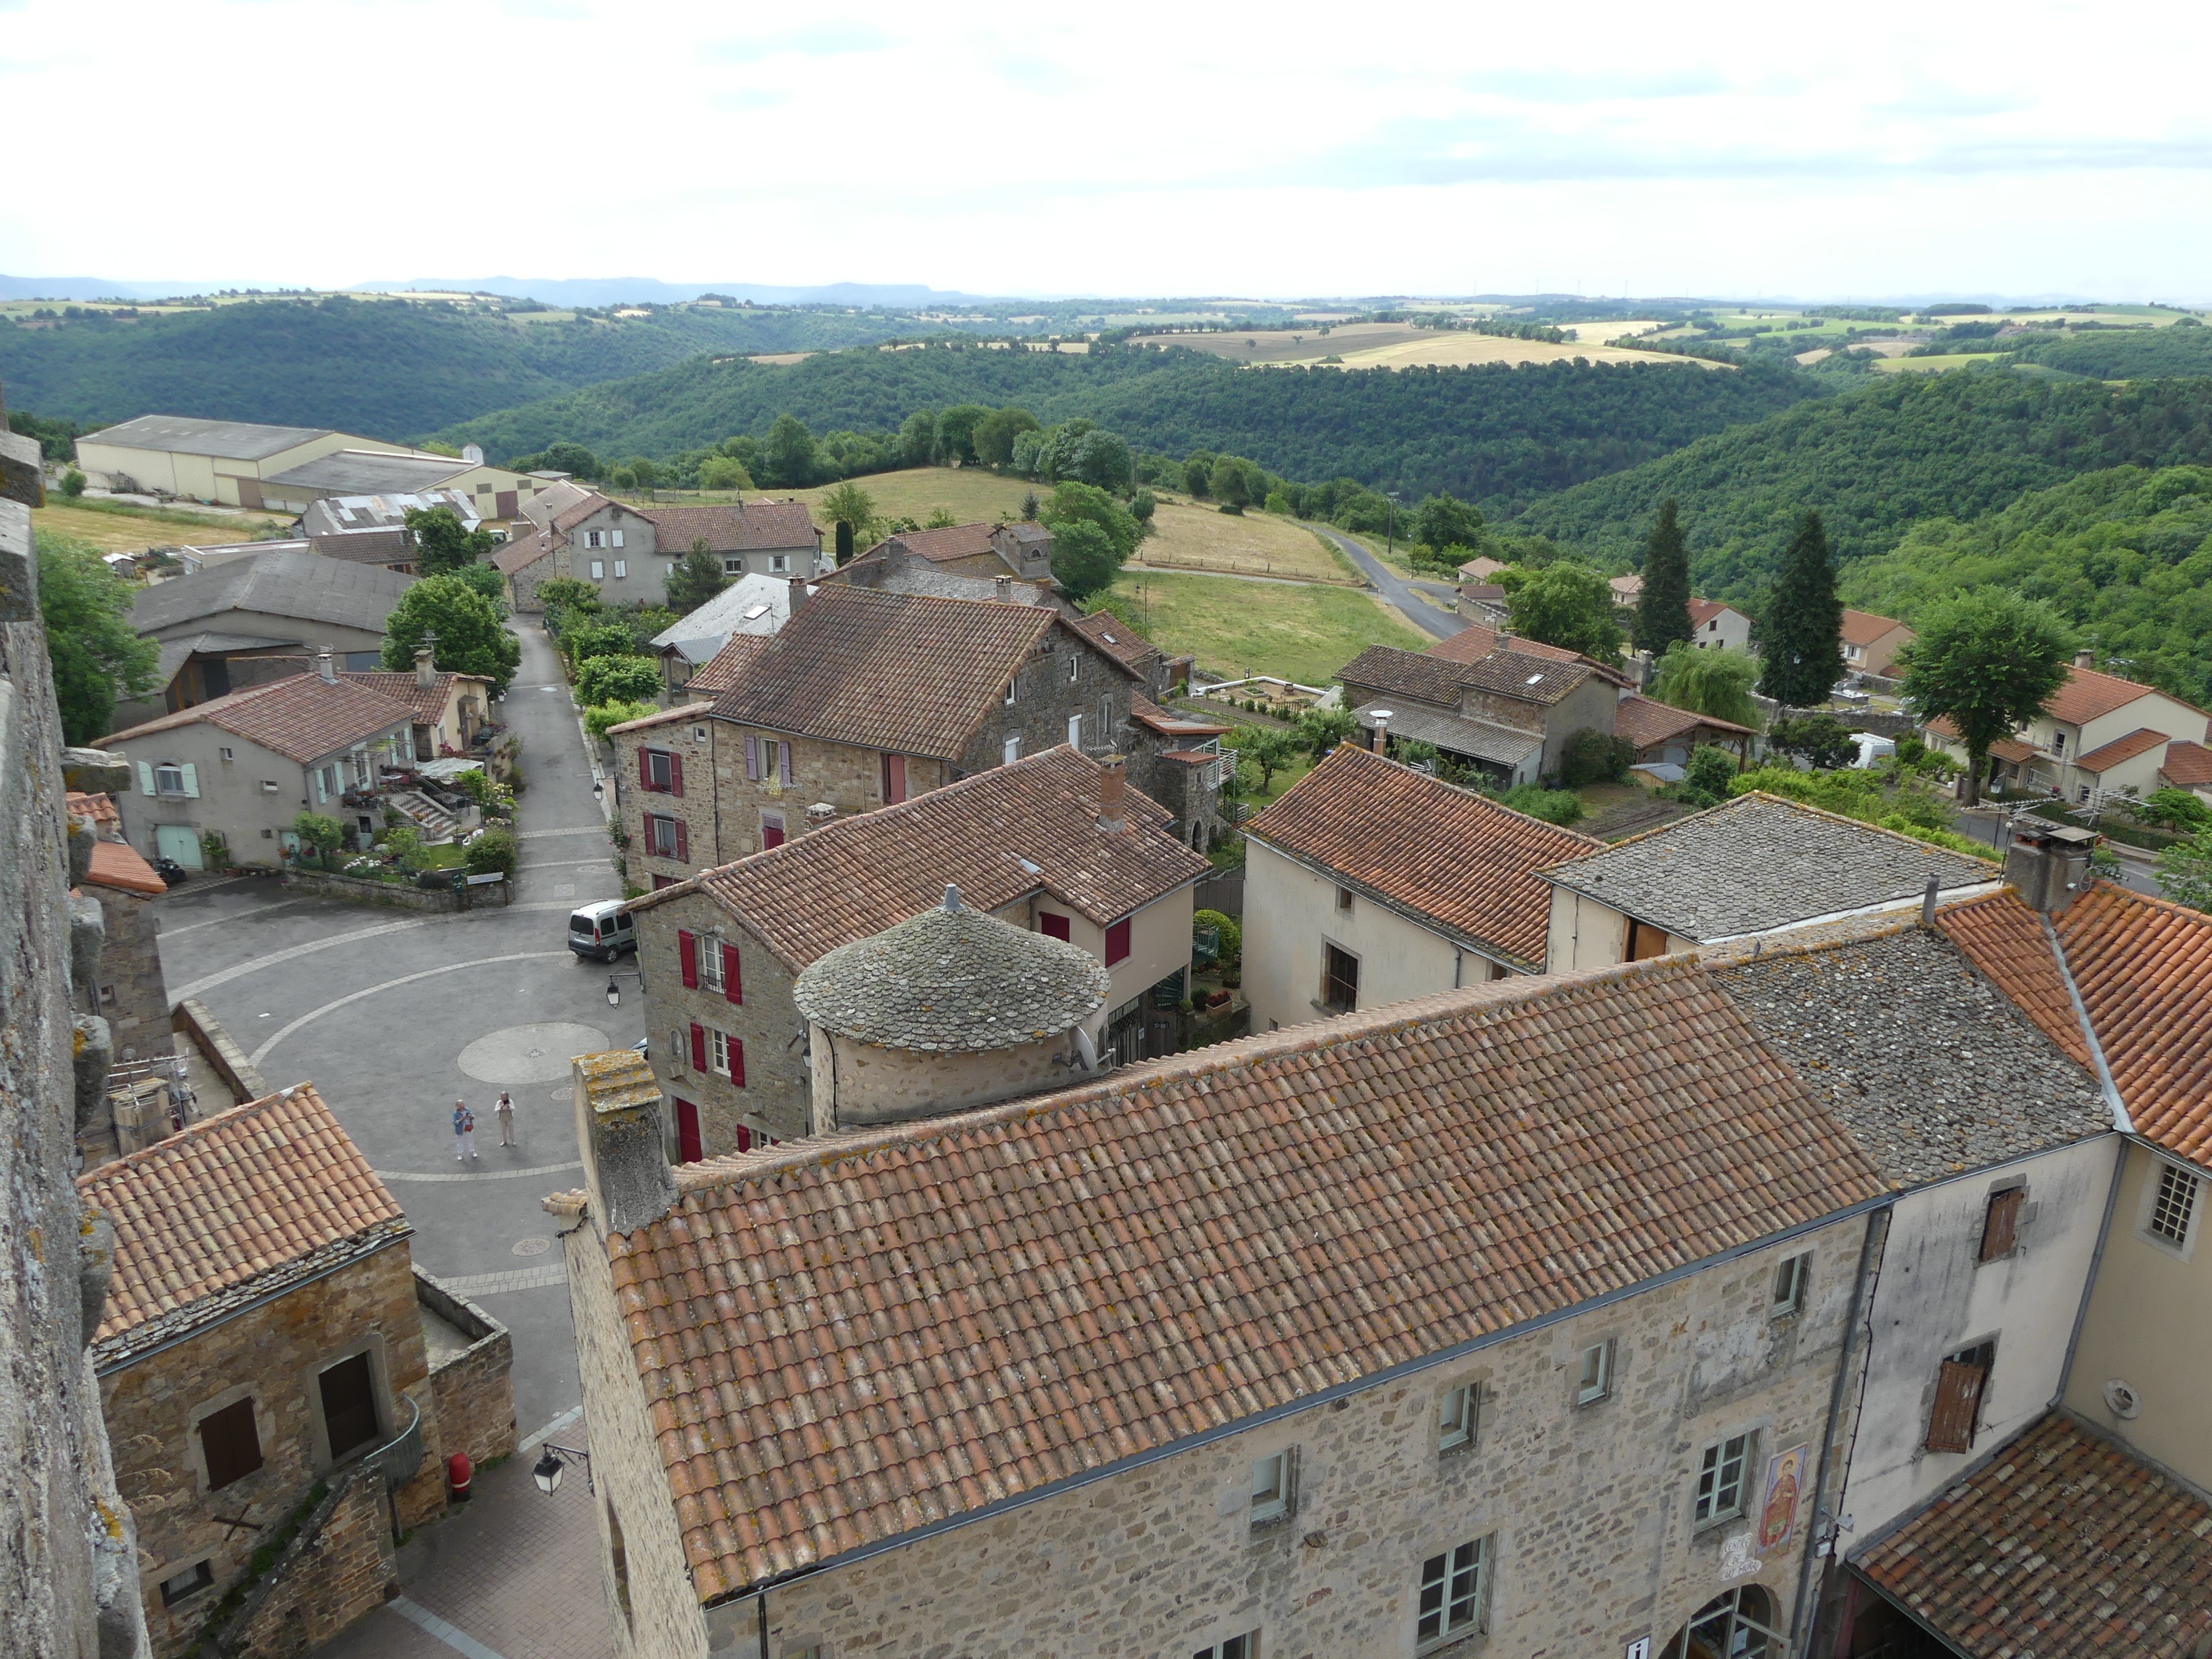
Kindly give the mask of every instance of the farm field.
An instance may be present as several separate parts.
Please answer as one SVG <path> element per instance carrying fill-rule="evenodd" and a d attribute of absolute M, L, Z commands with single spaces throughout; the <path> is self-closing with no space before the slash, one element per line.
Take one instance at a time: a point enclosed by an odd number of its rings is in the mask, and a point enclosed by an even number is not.
<path fill-rule="evenodd" d="M 1368 594 L 1345 588 L 1251 582 L 1228 578 L 1125 570 L 1112 592 L 1130 605 L 1128 615 L 1146 637 L 1171 654 L 1193 654 L 1200 666 L 1233 678 L 1263 672 L 1313 686 L 1330 684 L 1337 670 L 1371 644 L 1383 644 L 1419 651 L 1431 643 Z"/>
<path fill-rule="evenodd" d="M 1996 361 L 2009 354 L 1990 353 L 1962 353 L 1926 356 L 1902 356 L 1885 357 L 1876 362 L 1873 367 L 1884 373 L 1935 373 L 1965 368 L 1974 363 Z"/>
<path fill-rule="evenodd" d="M 51 493 L 48 506 L 33 510 L 33 529 L 64 536 L 107 551 L 141 552 L 157 546 L 201 546 L 246 542 L 264 526 L 289 525 L 289 520 L 266 514 L 240 514 L 222 518 L 171 510 L 120 507 L 106 508 L 74 503 Z"/>
<path fill-rule="evenodd" d="M 1578 356 L 1594 362 L 1640 362 L 1696 366 L 1698 360 L 1604 346 L 1596 340 L 1656 327 L 1655 323 L 1577 325 L 1589 331 L 1566 344 L 1512 339 L 1465 331 L 1419 329 L 1402 324 L 1359 323 L 1334 326 L 1324 336 L 1317 326 L 1284 331 L 1139 337 L 1133 343 L 1185 347 L 1247 365 L 1318 365 L 1334 356 L 1346 368 L 1471 366 L 1488 363 L 1534 364 L 1569 361 Z"/>

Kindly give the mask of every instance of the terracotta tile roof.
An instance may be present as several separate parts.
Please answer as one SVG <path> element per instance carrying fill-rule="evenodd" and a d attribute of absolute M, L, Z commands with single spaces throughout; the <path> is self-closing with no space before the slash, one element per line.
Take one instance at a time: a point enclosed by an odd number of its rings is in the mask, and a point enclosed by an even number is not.
<path fill-rule="evenodd" d="M 697 1595 L 708 1602 L 766 1578 L 1217 1429 L 1830 1215 L 1883 1191 L 1881 1176 L 1695 963 L 1671 958 L 1554 980 L 1521 978 L 1199 1050 L 1071 1091 L 957 1117 L 687 1167 L 670 1215 L 605 1243 Z"/>
<path fill-rule="evenodd" d="M 1480 581 L 1506 567 L 1503 562 L 1486 556 L 1479 556 L 1458 567 L 1457 574 L 1462 581 Z"/>
<path fill-rule="evenodd" d="M 494 551 L 489 562 L 503 574 L 511 575 L 553 552 L 554 538 L 548 533 L 526 532 L 518 527 L 509 541 Z"/>
<path fill-rule="evenodd" d="M 1163 736 L 1200 737 L 1224 735 L 1234 729 L 1231 723 L 1213 718 L 1196 716 L 1180 711 L 1170 711 L 1160 707 L 1139 693 L 1132 698 L 1132 719 Z"/>
<path fill-rule="evenodd" d="M 2076 666 L 2069 669 L 2067 682 L 2045 703 L 2045 712 L 2057 720 L 2078 725 L 2101 717 L 2153 693 L 2153 688 L 2093 670 Z"/>
<path fill-rule="evenodd" d="M 1159 654 L 1158 647 L 1141 637 L 1109 611 L 1101 611 L 1070 619 L 1069 625 L 1101 648 L 1133 667 L 1145 659 Z"/>
<path fill-rule="evenodd" d="M 1472 661 L 1381 646 L 1370 647 L 1337 672 L 1345 684 L 1416 698 L 1438 708 L 1458 711 L 1462 689 L 1473 688 L 1548 708 L 1589 678 L 1595 665 L 1573 653 L 1525 653 L 1517 639 Z"/>
<path fill-rule="evenodd" d="M 607 727 L 609 735 L 637 732 L 683 723 L 688 720 L 702 720 L 711 713 L 712 703 L 701 700 L 659 711 L 653 714 Z"/>
<path fill-rule="evenodd" d="M 2160 746 L 2170 741 L 2166 734 L 2147 728 L 2139 728 L 2078 757 L 2075 763 L 2081 769 L 2100 773 Z"/>
<path fill-rule="evenodd" d="M 1125 790 L 1124 829 L 1109 834 L 1097 827 L 1100 766 L 1064 745 L 920 795 L 909 802 L 842 820 L 630 902 L 634 913 L 696 887 L 743 920 L 789 968 L 802 969 L 836 947 L 884 931 L 941 901 L 947 883 L 958 884 L 965 904 L 990 911 L 1042 891 L 1101 927 L 1205 876 L 1212 866 L 1170 832 L 1170 814 L 1135 789 Z"/>
<path fill-rule="evenodd" d="M 2009 890 L 1940 909 L 1937 926 L 1960 948 L 1969 960 L 2078 1064 L 2089 1066 L 2092 1060 L 2063 981 L 2037 914 Z"/>
<path fill-rule="evenodd" d="M 210 724 L 306 765 L 397 726 L 413 724 L 410 707 L 379 692 L 341 680 L 327 684 L 313 672 L 244 689 L 101 738 L 100 746 L 112 746 L 198 723 Z"/>
<path fill-rule="evenodd" d="M 773 635 L 734 634 L 710 657 L 695 669 L 684 689 L 690 691 L 718 696 L 734 684 L 740 674 L 765 652 Z"/>
<path fill-rule="evenodd" d="M 120 815 L 111 797 L 104 793 L 85 793 L 71 791 L 66 793 L 67 808 L 71 816 L 90 817 L 98 826 L 120 826 Z"/>
<path fill-rule="evenodd" d="M 807 507 L 797 501 L 775 502 L 764 500 L 748 503 L 644 507 L 635 510 L 656 526 L 656 542 L 661 554 L 680 557 L 696 540 L 703 538 L 714 553 L 760 550 L 816 550 L 820 541 Z"/>
<path fill-rule="evenodd" d="M 2187 788 L 2212 787 L 2212 748 L 2189 740 L 2175 739 L 2169 744 L 2167 753 L 2160 766 L 2160 776 L 2173 786 Z"/>
<path fill-rule="evenodd" d="M 1889 1534 L 1852 1554 L 1852 1564 L 1863 1577 L 1968 1659 L 2013 1659 L 2013 1656 L 2125 1656 L 2127 1659 L 2182 1659 L 2199 1652 L 2212 1627 L 2212 1505 L 2066 1413 L 2053 1412 Z"/>
<path fill-rule="evenodd" d="M 588 491 L 573 504 L 559 510 L 551 520 L 550 528 L 556 532 L 566 532 L 604 508 L 620 506 L 610 498 L 593 491 Z"/>
<path fill-rule="evenodd" d="M 77 1177 L 80 1195 L 111 1218 L 118 1236 L 114 1272 L 93 1352 L 102 1367 L 123 1361 L 322 1269 L 400 1240 L 410 1231 L 401 1209 L 310 1084 L 218 1113 L 155 1145 Z"/>
<path fill-rule="evenodd" d="M 866 557 L 877 554 L 894 541 L 902 544 L 912 554 L 932 562 L 945 562 L 995 552 L 990 538 L 994 525 L 976 522 L 956 526 L 902 532 L 873 545 L 860 556 Z"/>
<path fill-rule="evenodd" d="M 1425 918 L 1529 971 L 1540 971 L 1545 961 L 1552 888 L 1535 872 L 1602 847 L 1604 843 L 1511 811 L 1475 793 L 1442 782 L 1351 744 L 1341 745 L 1245 827 L 1247 836 L 1328 872 L 1350 888 Z"/>
<path fill-rule="evenodd" d="M 1892 631 L 1905 625 L 1898 620 L 1847 608 L 1842 611 L 1841 639 L 1844 642 L 1865 647 L 1875 643 Z"/>
<path fill-rule="evenodd" d="M 493 683 L 487 678 L 442 671 L 434 673 L 430 687 L 420 686 L 412 671 L 340 671 L 339 680 L 370 690 L 410 707 L 416 724 L 435 726 L 443 718 L 456 681 L 465 680 L 488 687 Z"/>
<path fill-rule="evenodd" d="M 1623 688 L 1631 683 L 1624 673 L 1582 654 L 1550 644 L 1500 632 L 1479 623 L 1470 623 L 1459 632 L 1437 641 L 1422 653 L 1465 664 L 1478 661 L 1491 655 L 1503 643 L 1516 653 L 1586 664 L 1598 675 Z"/>
<path fill-rule="evenodd" d="M 167 891 L 167 884 L 137 851 L 124 842 L 102 839 L 94 842 L 86 879 L 89 884 L 155 897 Z"/>
<path fill-rule="evenodd" d="M 717 716 L 744 724 L 894 752 L 950 759 L 957 757 L 990 712 L 1002 702 L 1007 683 L 1063 619 L 1044 607 L 891 593 L 847 585 L 825 585 L 784 627 L 717 703 Z"/>
<path fill-rule="evenodd" d="M 2027 743 L 2013 738 L 2002 738 L 1991 743 L 1988 752 L 1990 756 L 2011 764 L 2021 764 L 2034 757 L 2036 750 Z"/>
<path fill-rule="evenodd" d="M 1546 872 L 1559 885 L 1681 938 L 1710 941 L 1781 928 L 1821 916 L 1918 899 L 1931 873 L 1946 890 L 1997 881 L 1996 865 L 1762 792 L 1754 792 L 1638 835 Z"/>
<path fill-rule="evenodd" d="M 1722 602 L 1692 597 L 1688 602 L 1687 610 L 1693 627 L 1702 627 L 1725 611 L 1733 611 L 1737 615 L 1750 619 L 1740 608 Z"/>
<path fill-rule="evenodd" d="M 1637 693 L 1618 702 L 1614 714 L 1615 735 L 1632 743 L 1638 750 L 1698 729 L 1734 738 L 1756 735 L 1750 728 L 1690 711 L 1678 709 Z"/>

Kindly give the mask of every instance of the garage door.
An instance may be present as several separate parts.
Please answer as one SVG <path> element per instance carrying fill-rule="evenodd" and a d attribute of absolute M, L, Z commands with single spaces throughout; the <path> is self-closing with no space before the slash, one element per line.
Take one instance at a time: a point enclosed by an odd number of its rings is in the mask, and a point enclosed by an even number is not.
<path fill-rule="evenodd" d="M 155 850 L 158 856 L 168 858 L 188 869 L 198 870 L 204 868 L 198 834 L 188 825 L 159 825 L 155 831 Z"/>

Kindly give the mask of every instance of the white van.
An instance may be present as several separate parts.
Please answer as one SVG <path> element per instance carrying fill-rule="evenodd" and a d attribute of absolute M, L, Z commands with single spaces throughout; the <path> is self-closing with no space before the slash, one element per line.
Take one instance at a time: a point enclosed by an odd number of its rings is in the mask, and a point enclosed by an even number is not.
<path fill-rule="evenodd" d="M 571 914 L 568 928 L 568 945 L 571 951 L 582 957 L 611 962 L 622 950 L 635 950 L 635 938 L 631 916 L 619 913 L 622 901 L 606 901 L 578 908 Z"/>

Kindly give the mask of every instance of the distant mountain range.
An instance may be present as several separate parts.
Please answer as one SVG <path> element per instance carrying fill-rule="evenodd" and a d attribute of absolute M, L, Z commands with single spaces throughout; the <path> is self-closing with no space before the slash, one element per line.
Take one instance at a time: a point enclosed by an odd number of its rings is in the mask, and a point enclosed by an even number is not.
<path fill-rule="evenodd" d="M 984 296 L 914 284 L 834 283 L 810 286 L 769 285 L 747 283 L 673 283 L 650 277 L 566 279 L 484 276 L 468 278 L 428 277 L 404 281 L 379 280 L 352 284 L 349 291 L 480 293 L 571 307 L 599 307 L 625 302 L 677 303 L 713 294 L 763 305 L 835 305 L 907 309 L 987 303 L 1009 296 Z M 145 301 L 259 289 L 271 294 L 282 291 L 276 284 L 185 280 L 155 282 L 73 276 L 15 276 L 0 274 L 0 300 L 39 299 L 72 301 L 112 299 Z"/>

